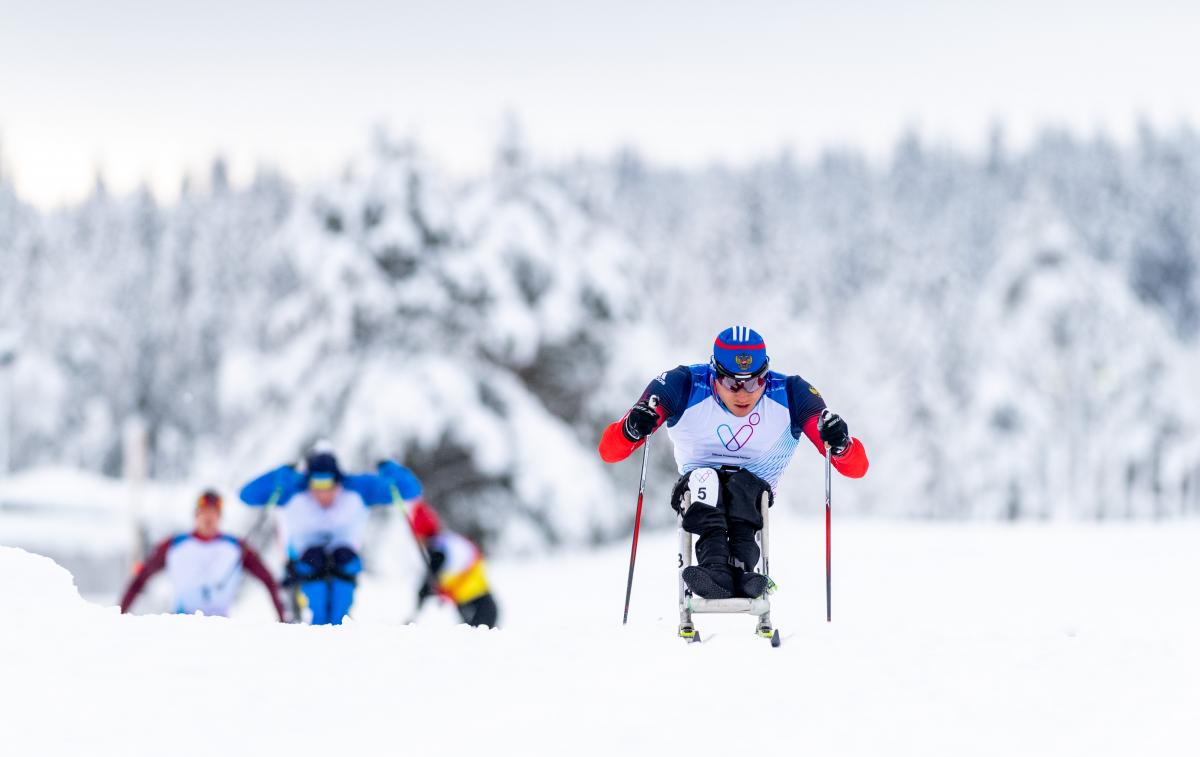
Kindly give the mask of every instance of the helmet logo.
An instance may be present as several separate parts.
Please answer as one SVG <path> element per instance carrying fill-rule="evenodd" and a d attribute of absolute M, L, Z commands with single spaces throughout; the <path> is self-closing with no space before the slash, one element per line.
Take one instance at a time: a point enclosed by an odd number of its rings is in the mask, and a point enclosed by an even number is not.
<path fill-rule="evenodd" d="M 741 354 L 735 356 L 734 360 L 737 366 L 743 371 L 747 371 L 750 367 L 753 361 L 753 357 L 751 355 Z"/>

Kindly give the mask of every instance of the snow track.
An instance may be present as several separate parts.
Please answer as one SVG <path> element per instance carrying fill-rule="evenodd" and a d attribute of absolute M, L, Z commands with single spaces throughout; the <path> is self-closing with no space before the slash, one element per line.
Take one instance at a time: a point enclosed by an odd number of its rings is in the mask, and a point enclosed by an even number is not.
<path fill-rule="evenodd" d="M 265 609 L 249 602 L 234 619 L 175 616 L 124 616 L 78 599 L 66 573 L 47 559 L 0 547 L 0 748 L 5 754 L 176 755 L 205 754 L 674 754 L 744 753 L 747 746 L 778 755 L 1194 755 L 1200 746 L 1193 719 L 1200 700 L 1200 616 L 1192 583 L 1200 571 L 1200 525 L 1018 528 L 841 523 L 834 534 L 834 623 L 824 623 L 822 523 L 781 518 L 773 533 L 779 592 L 772 613 L 786 640 L 779 650 L 753 635 L 752 617 L 696 617 L 707 643 L 691 646 L 675 637 L 673 535 L 643 537 L 628 628 L 619 626 L 628 556 L 624 548 L 492 566 L 505 627 L 497 632 L 452 626 L 447 611 L 430 608 L 419 626 L 398 625 L 411 586 L 377 581 L 364 585 L 356 620 L 340 628 L 270 624 Z"/>

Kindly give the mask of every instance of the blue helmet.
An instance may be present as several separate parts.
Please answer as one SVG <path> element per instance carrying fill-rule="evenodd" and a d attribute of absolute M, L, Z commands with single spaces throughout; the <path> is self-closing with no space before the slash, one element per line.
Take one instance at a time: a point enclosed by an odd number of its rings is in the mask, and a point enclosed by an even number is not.
<path fill-rule="evenodd" d="M 746 378 L 766 372 L 769 362 L 764 339 L 756 331 L 744 326 L 733 326 L 723 331 L 715 338 L 712 361 L 713 368 L 720 373 L 738 378 Z"/>

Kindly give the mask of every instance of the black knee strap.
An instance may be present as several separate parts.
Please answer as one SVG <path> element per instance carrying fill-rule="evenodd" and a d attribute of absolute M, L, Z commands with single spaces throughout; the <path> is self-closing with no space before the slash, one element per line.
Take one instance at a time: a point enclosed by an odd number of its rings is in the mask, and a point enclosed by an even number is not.
<path fill-rule="evenodd" d="M 726 528 L 725 516 L 719 509 L 710 505 L 697 503 L 689 506 L 682 518 L 682 526 L 684 531 L 697 535 L 701 535 L 713 530 L 722 530 Z"/>

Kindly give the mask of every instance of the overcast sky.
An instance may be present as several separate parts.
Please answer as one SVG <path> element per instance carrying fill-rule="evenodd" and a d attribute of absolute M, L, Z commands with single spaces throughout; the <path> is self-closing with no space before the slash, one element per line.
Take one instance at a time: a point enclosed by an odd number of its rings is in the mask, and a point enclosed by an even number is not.
<path fill-rule="evenodd" d="M 164 198 L 174 195 L 183 172 L 204 168 L 218 151 L 231 161 L 235 178 L 246 178 L 260 160 L 272 162 L 301 179 L 328 173 L 367 142 L 373 123 L 416 136 L 440 162 L 454 171 L 471 172 L 487 163 L 507 112 L 516 114 L 535 153 L 550 159 L 583 152 L 601 156 L 626 143 L 663 162 L 691 165 L 715 159 L 738 161 L 790 147 L 803 157 L 828 144 L 857 146 L 881 156 L 905 128 L 970 148 L 983 144 L 991 122 L 1002 122 L 1017 145 L 1044 123 L 1127 137 L 1140 117 L 1168 129 L 1182 122 L 1200 124 L 1200 3 L 1142 0 L 1138 2 L 979 2 L 752 2 L 444 0 L 423 3 L 182 0 L 80 2 L 0 0 L 0 157 L 23 197 L 46 207 L 85 194 L 99 167 L 117 191 L 148 181 Z"/>

